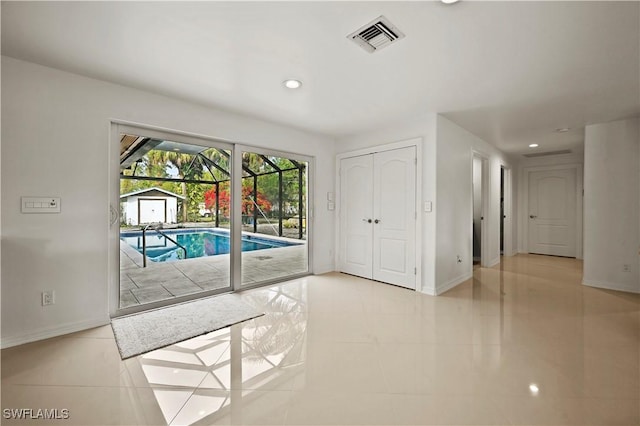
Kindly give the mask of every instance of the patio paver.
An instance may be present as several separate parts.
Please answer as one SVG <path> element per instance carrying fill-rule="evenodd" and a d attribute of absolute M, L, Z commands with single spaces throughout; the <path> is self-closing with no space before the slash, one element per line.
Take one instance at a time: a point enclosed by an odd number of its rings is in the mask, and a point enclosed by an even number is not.
<path fill-rule="evenodd" d="M 122 308 L 155 302 L 189 294 L 229 287 L 230 279 L 229 255 L 222 255 L 179 260 L 174 262 L 147 262 L 147 267 L 143 268 L 142 255 L 121 240 L 120 245 L 121 278 L 120 285 L 120 307 Z M 244 252 L 242 258 L 243 284 L 250 284 L 307 272 L 307 245 L 302 245 Z"/>

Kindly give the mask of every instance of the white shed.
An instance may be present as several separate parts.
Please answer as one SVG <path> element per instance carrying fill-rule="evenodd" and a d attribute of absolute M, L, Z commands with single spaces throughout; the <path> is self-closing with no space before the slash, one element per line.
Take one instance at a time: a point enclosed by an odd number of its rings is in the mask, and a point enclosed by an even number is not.
<path fill-rule="evenodd" d="M 123 206 L 122 213 L 122 218 L 125 223 L 129 225 L 136 225 L 159 222 L 164 223 L 177 223 L 178 199 L 185 200 L 185 197 L 157 187 L 153 187 L 121 195 L 120 199 Z"/>

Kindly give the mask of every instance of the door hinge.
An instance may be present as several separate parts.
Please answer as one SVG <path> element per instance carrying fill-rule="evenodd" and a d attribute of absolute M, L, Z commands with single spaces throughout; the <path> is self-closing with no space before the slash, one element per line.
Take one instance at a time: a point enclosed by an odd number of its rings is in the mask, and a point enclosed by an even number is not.
<path fill-rule="evenodd" d="M 417 275 L 417 268 L 414 268 L 414 275 Z"/>
<path fill-rule="evenodd" d="M 414 164 L 417 165 L 417 157 L 415 157 L 414 160 Z"/>

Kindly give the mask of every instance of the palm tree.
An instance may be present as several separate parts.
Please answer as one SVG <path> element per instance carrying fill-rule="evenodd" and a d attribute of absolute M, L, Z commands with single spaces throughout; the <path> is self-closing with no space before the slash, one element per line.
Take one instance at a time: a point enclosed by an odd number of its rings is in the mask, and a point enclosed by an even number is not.
<path fill-rule="evenodd" d="M 150 150 L 145 156 L 148 162 L 148 168 L 150 172 L 156 173 L 162 177 L 172 177 L 180 181 L 182 194 L 185 198 L 183 202 L 182 214 L 184 223 L 188 221 L 188 214 L 189 196 L 185 179 L 197 179 L 202 175 L 203 171 L 194 160 L 196 159 L 194 155 L 170 151 Z"/>

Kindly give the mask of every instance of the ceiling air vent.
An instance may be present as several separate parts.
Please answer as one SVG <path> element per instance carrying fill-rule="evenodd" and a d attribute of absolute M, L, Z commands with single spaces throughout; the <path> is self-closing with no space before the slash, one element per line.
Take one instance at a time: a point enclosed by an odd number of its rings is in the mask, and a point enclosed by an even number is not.
<path fill-rule="evenodd" d="M 380 16 L 361 28 L 346 36 L 360 46 L 369 53 L 373 53 L 405 37 L 405 35 L 386 18 L 384 16 Z"/>
<path fill-rule="evenodd" d="M 537 153 L 523 154 L 523 156 L 531 158 L 535 157 L 539 157 L 555 155 L 568 154 L 572 152 L 573 151 L 566 149 L 568 150 L 561 150 L 555 151 L 543 152 Z"/>

